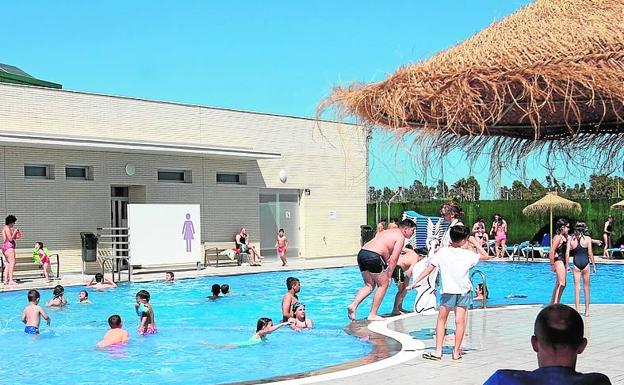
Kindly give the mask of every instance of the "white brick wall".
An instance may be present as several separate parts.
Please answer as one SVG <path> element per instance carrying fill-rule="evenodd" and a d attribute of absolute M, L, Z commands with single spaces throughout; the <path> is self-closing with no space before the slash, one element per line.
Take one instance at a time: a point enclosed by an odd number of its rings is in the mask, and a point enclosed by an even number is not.
<path fill-rule="evenodd" d="M 365 132 L 360 127 L 329 122 L 318 122 L 308 119 L 219 109 L 22 86 L 0 84 L 0 132 L 60 135 L 135 141 L 140 140 L 168 143 L 184 143 L 230 147 L 244 147 L 256 150 L 282 153 L 281 159 L 251 160 L 244 159 L 153 155 L 133 153 L 17 147 L 9 145 L 0 148 L 0 207 L 5 215 L 12 213 L 18 217 L 18 224 L 25 232 L 18 246 L 27 249 L 34 240 L 44 240 L 52 249 L 63 252 L 63 270 L 79 270 L 79 232 L 110 225 L 110 185 L 145 186 L 146 203 L 202 203 L 202 241 L 227 241 L 243 225 L 249 228 L 253 238 L 259 238 L 259 214 L 258 195 L 261 188 L 311 189 L 311 196 L 302 196 L 300 211 L 301 223 L 300 249 L 306 258 L 354 254 L 359 246 L 359 225 L 365 223 L 366 165 Z M 156 181 L 158 168 L 192 170 L 193 184 L 164 183 Z M 24 179 L 23 163 L 54 164 L 56 176 L 54 180 Z M 93 166 L 94 181 L 66 181 L 64 168 L 66 164 Z M 247 186 L 216 184 L 216 172 L 243 172 L 247 174 Z M 136 175 L 127 177 L 124 168 L 128 162 L 136 165 Z M 288 173 L 288 183 L 281 183 L 277 177 L 282 169 Z M 336 210 L 337 219 L 329 219 L 329 210 Z"/>

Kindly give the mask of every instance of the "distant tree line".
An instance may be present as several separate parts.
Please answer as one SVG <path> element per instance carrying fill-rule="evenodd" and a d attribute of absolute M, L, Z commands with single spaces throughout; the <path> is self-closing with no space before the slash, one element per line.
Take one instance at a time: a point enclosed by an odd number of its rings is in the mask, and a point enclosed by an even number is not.
<path fill-rule="evenodd" d="M 532 200 L 540 198 L 550 191 L 557 191 L 560 195 L 569 199 L 598 199 L 621 198 L 624 194 L 624 178 L 617 176 L 611 176 L 604 174 L 592 174 L 588 183 L 577 183 L 573 185 L 569 185 L 556 179 L 555 177 L 547 176 L 545 185 L 536 179 L 532 179 L 527 185 L 519 180 L 514 180 L 510 186 L 501 186 L 500 191 L 500 199 L 513 200 Z M 368 202 L 407 202 L 428 201 L 438 199 L 451 199 L 459 201 L 478 201 L 480 197 L 480 185 L 474 176 L 458 180 L 449 187 L 444 180 L 438 180 L 434 186 L 429 186 L 418 180 L 414 181 L 411 186 L 401 186 L 395 190 L 388 187 L 379 190 L 373 186 L 369 186 L 368 195 Z"/>

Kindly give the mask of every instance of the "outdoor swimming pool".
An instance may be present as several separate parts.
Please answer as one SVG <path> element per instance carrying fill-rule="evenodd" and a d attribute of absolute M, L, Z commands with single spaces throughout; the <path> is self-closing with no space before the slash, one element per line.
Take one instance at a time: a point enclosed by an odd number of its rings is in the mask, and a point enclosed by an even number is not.
<path fill-rule="evenodd" d="M 371 345 L 345 333 L 344 328 L 347 323 L 346 308 L 362 282 L 357 267 L 202 278 L 179 281 L 172 285 L 161 282 L 126 284 L 117 289 L 101 293 L 89 291 L 93 305 L 76 305 L 78 292 L 83 287 L 67 288 L 66 295 L 71 304 L 62 311 L 51 311 L 52 327 L 42 326 L 42 335 L 35 337 L 24 334 L 20 314 L 27 302 L 25 291 L 0 294 L 0 336 L 4 351 L 0 365 L 3 378 L 14 384 L 90 384 L 98 382 L 112 382 L 116 385 L 151 383 L 211 384 L 253 380 L 313 370 L 363 357 L 371 351 Z M 532 303 L 547 303 L 550 298 L 554 277 L 546 263 L 481 263 L 476 267 L 485 272 L 490 288 L 489 305 Z M 279 320 L 281 295 L 285 292 L 285 278 L 291 275 L 299 277 L 303 283 L 300 298 L 307 306 L 307 314 L 315 321 L 315 329 L 299 333 L 283 328 L 270 335 L 268 343 L 243 348 L 225 349 L 217 346 L 248 339 L 254 331 L 257 318 L 264 316 Z M 592 303 L 622 303 L 624 296 L 624 265 L 598 265 L 598 273 L 592 278 Z M 135 293 L 142 288 L 151 292 L 159 335 L 142 337 L 136 334 L 137 319 L 133 307 Z M 99 350 L 94 347 L 108 328 L 107 317 L 119 313 L 131 335 L 130 345 L 113 350 Z M 206 300 L 212 283 L 228 283 L 232 288 L 232 295 L 215 301 Z M 382 306 L 382 313 L 390 311 L 396 290 L 393 286 Z M 564 303 L 573 302 L 572 277 L 569 273 L 569 285 L 564 294 Z M 358 310 L 358 317 L 365 317 L 370 305 L 370 297 Z M 51 290 L 42 290 L 42 303 L 51 297 Z M 414 292 L 406 297 L 405 307 L 409 308 L 414 299 Z M 506 299 L 509 294 L 526 295 L 526 298 Z"/>

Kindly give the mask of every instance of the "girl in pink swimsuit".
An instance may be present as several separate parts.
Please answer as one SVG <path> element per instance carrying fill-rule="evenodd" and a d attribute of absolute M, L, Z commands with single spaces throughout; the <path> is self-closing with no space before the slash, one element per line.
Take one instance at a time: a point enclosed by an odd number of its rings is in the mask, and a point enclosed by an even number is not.
<path fill-rule="evenodd" d="M 16 217 L 13 215 L 8 215 L 5 220 L 5 225 L 2 232 L 3 237 L 2 250 L 7 262 L 6 269 L 6 276 L 4 282 L 5 285 L 15 285 L 18 283 L 13 280 L 13 274 L 16 262 L 15 255 L 15 247 L 16 245 L 15 240 L 21 238 L 22 235 L 19 229 L 14 228 L 16 221 Z"/>
<path fill-rule="evenodd" d="M 489 235 L 494 235 L 495 245 L 495 257 L 502 257 L 506 248 L 506 243 L 507 223 L 499 214 L 495 214 L 493 220 L 493 224 Z"/>

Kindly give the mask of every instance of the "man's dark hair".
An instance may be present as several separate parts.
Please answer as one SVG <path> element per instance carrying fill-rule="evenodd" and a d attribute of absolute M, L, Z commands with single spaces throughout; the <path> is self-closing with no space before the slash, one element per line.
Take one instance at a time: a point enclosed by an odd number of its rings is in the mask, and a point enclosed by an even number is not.
<path fill-rule="evenodd" d="M 94 277 L 95 281 L 98 283 L 103 282 L 103 279 L 104 277 L 102 273 L 96 273 Z"/>
<path fill-rule="evenodd" d="M 293 289 L 292 288 L 295 284 L 295 283 L 299 282 L 299 279 L 294 277 L 288 277 L 286 280 L 287 290 Z"/>
<path fill-rule="evenodd" d="M 175 277 L 174 272 L 170 271 L 167 271 L 166 274 L 168 274 L 173 278 Z"/>
<path fill-rule="evenodd" d="M 403 219 L 398 225 L 399 227 L 403 227 L 416 228 L 416 223 L 410 219 L 406 218 L 407 219 Z"/>
<path fill-rule="evenodd" d="M 561 304 L 553 304 L 546 307 L 540 311 L 536 318 L 534 328 L 534 334 L 537 338 L 540 344 L 555 348 L 559 346 L 565 346 L 576 351 L 583 342 L 584 330 L 584 326 L 583 321 L 579 313 L 571 307 Z"/>
<path fill-rule="evenodd" d="M 449 231 L 450 238 L 452 242 L 458 242 L 465 239 L 469 236 L 470 232 L 470 231 L 466 226 L 462 225 L 455 225 L 450 228 Z"/>
<path fill-rule="evenodd" d="M 34 302 L 35 300 L 40 298 L 40 294 L 37 290 L 31 289 L 33 290 L 29 290 L 27 295 L 29 303 L 30 302 Z"/>
<path fill-rule="evenodd" d="M 119 315 L 115 314 L 116 315 L 111 315 L 108 319 L 108 323 L 111 328 L 120 328 L 122 323 L 121 317 Z"/>
<path fill-rule="evenodd" d="M 211 293 L 212 291 L 213 296 L 218 296 L 221 292 L 221 286 L 218 284 L 213 284 L 211 288 Z"/>

